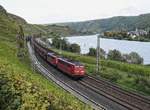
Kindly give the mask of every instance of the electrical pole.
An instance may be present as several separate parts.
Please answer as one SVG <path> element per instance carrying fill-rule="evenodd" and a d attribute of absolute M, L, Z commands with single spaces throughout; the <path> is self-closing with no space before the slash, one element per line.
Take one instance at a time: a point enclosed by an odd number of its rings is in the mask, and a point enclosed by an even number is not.
<path fill-rule="evenodd" d="M 62 54 L 62 41 L 60 39 L 60 52 L 58 53 Z"/>
<path fill-rule="evenodd" d="M 96 61 L 96 72 L 99 73 L 100 69 L 100 35 L 101 34 L 97 35 L 97 49 L 96 54 L 97 52 Z"/>
<path fill-rule="evenodd" d="M 62 43 L 63 37 L 61 37 L 60 40 L 60 52 L 58 53 L 62 54 Z"/>

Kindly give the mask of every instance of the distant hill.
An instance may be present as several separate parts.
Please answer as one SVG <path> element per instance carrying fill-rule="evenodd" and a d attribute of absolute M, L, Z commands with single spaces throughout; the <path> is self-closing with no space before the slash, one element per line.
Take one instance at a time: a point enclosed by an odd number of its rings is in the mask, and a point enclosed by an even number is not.
<path fill-rule="evenodd" d="M 18 25 L 22 25 L 25 33 L 26 35 L 30 35 L 40 33 L 42 33 L 42 35 L 49 36 L 51 32 L 55 32 L 59 33 L 63 36 L 68 36 L 75 33 L 74 32 L 74 31 L 69 28 L 68 26 L 64 26 L 50 25 L 42 25 L 34 24 L 30 24 L 24 19 L 23 18 L 13 14 L 9 13 L 0 5 L 0 35 L 3 36 L 8 35 L 6 36 L 14 38 L 17 33 L 18 27 Z"/>
<path fill-rule="evenodd" d="M 106 19 L 91 20 L 83 22 L 78 22 L 62 23 L 48 24 L 44 25 L 34 24 L 30 24 L 24 19 L 16 15 L 9 13 L 1 6 L 0 7 L 0 35 L 5 34 L 8 36 L 12 34 L 14 35 L 16 34 L 18 25 L 20 24 L 23 26 L 25 34 L 27 35 L 37 33 L 41 33 L 46 36 L 49 36 L 51 32 L 56 32 L 62 35 L 63 36 L 80 35 L 89 34 L 93 34 L 102 32 L 107 31 L 114 31 L 127 30 L 125 31 L 135 30 L 136 28 L 143 29 L 149 29 L 150 31 L 150 14 L 145 14 L 137 16 L 122 16 L 114 17 Z"/>
<path fill-rule="evenodd" d="M 135 16 L 122 16 L 114 17 L 106 19 L 90 20 L 91 21 L 78 22 L 62 23 L 57 24 L 57 25 L 68 26 L 73 29 L 79 32 L 88 33 L 98 33 L 104 31 L 117 31 L 124 30 L 128 31 L 135 30 L 137 28 L 142 29 L 146 29 L 150 27 L 150 14 L 141 14 L 143 15 Z"/>

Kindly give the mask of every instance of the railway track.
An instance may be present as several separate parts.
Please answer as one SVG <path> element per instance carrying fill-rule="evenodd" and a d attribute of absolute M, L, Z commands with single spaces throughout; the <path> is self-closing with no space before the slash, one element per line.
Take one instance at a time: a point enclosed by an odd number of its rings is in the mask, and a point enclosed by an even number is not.
<path fill-rule="evenodd" d="M 74 81 L 69 78 L 65 75 L 64 75 L 54 68 L 52 67 L 43 60 L 40 57 L 36 56 L 29 43 L 28 44 L 29 52 L 33 63 L 33 67 L 34 67 L 44 76 L 49 80 L 51 80 L 53 81 L 60 86 L 71 93 L 82 101 L 92 106 L 94 109 L 99 110 L 106 110 L 104 109 L 113 110 L 150 110 L 150 99 L 144 97 L 133 93 L 128 92 L 123 90 L 117 86 L 115 86 L 109 82 L 102 79 L 97 79 L 93 77 L 89 76 L 88 76 L 84 78 L 80 81 Z"/>
<path fill-rule="evenodd" d="M 44 67 L 38 60 L 34 54 L 34 52 L 33 52 L 31 47 L 29 43 L 28 42 L 28 47 L 30 55 L 30 60 L 31 58 L 33 68 L 38 71 L 49 80 L 52 80 L 53 81 L 58 85 L 62 87 L 66 90 L 71 93 L 75 96 L 77 97 L 84 102 L 85 102 L 90 105 L 96 110 L 106 110 L 106 108 L 98 103 L 91 99 L 87 96 L 83 94 L 83 93 L 76 89 L 71 86 L 62 80 L 57 77 Z"/>
<path fill-rule="evenodd" d="M 98 79 L 91 76 L 88 76 L 86 77 L 81 81 L 78 82 L 80 83 L 96 92 L 112 100 L 117 103 L 118 103 L 127 108 L 130 110 L 150 110 L 150 99 L 135 93 L 129 92 L 120 88 L 121 87 L 116 86 L 109 82 L 102 79 Z"/>

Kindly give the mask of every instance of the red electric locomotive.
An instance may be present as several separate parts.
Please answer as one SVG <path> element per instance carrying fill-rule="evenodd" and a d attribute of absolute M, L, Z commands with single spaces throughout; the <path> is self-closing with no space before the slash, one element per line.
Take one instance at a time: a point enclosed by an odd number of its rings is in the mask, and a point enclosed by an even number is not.
<path fill-rule="evenodd" d="M 58 56 L 54 53 L 50 53 L 50 51 L 47 55 L 47 61 L 54 66 L 57 66 L 58 60 Z"/>
<path fill-rule="evenodd" d="M 58 58 L 57 68 L 64 72 L 73 77 L 84 77 L 85 75 L 85 69 L 83 65 L 79 62 L 72 61 L 68 59 L 64 58 Z"/>

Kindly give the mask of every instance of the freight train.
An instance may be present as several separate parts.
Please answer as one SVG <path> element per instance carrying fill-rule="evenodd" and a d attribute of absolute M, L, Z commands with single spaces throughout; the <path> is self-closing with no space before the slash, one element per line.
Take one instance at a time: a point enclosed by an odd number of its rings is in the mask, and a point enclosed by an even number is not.
<path fill-rule="evenodd" d="M 32 46 L 33 46 L 35 51 L 45 60 L 51 65 L 58 69 L 64 73 L 74 78 L 83 78 L 85 75 L 86 74 L 84 65 L 79 62 L 71 60 L 67 58 L 62 57 L 57 54 L 53 51 L 49 49 L 46 48 L 39 43 L 37 41 L 35 38 L 31 38 L 31 41 L 30 39 Z"/>

